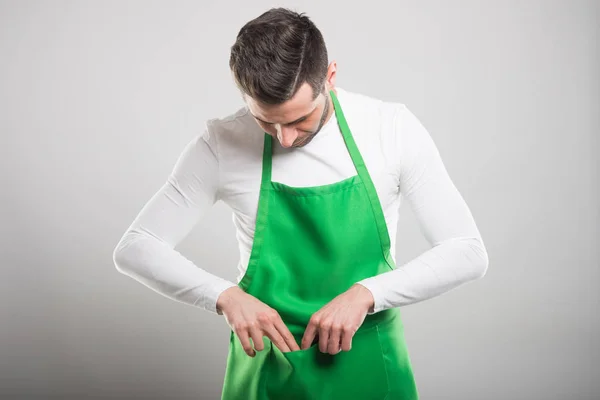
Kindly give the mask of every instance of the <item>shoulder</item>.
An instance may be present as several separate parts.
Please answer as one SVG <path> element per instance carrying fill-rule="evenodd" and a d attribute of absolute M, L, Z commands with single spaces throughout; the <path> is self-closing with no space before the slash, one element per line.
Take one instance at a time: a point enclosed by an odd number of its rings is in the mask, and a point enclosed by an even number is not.
<path fill-rule="evenodd" d="M 338 97 L 347 120 L 352 129 L 360 136 L 364 136 L 367 141 L 376 140 L 384 153 L 391 159 L 398 159 L 400 147 L 400 137 L 404 128 L 403 119 L 408 112 L 406 105 L 402 102 L 386 99 L 342 89 L 338 89 Z"/>
<path fill-rule="evenodd" d="M 233 112 L 227 115 L 210 118 L 206 122 L 206 127 L 209 132 L 213 132 L 219 135 L 240 133 L 249 129 L 255 128 L 256 124 L 250 114 L 248 108 L 244 105 Z"/>
<path fill-rule="evenodd" d="M 207 126 L 212 127 L 226 127 L 231 126 L 237 123 L 244 121 L 246 116 L 248 116 L 249 112 L 248 108 L 244 105 L 233 112 L 222 116 L 214 117 L 207 120 Z"/>
<path fill-rule="evenodd" d="M 403 112 L 406 108 L 405 104 L 397 101 L 383 99 L 370 95 L 337 87 L 338 98 L 343 109 L 350 119 L 356 115 L 358 118 L 368 120 L 371 124 L 376 121 L 380 121 L 383 127 L 388 127 L 393 124 L 398 115 Z"/>
<path fill-rule="evenodd" d="M 249 112 L 248 108 L 245 105 L 226 115 L 211 118 L 206 121 L 206 128 L 204 133 L 211 141 L 215 142 L 219 149 L 219 153 L 223 153 L 229 148 L 246 148 L 250 145 L 255 144 L 261 144 L 264 137 L 261 129 Z"/>

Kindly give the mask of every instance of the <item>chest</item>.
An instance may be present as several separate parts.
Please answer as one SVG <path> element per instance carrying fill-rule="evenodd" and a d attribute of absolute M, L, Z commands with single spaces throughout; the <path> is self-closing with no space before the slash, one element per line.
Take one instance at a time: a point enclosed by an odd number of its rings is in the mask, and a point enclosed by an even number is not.
<path fill-rule="evenodd" d="M 332 184 L 358 174 L 341 135 L 329 134 L 312 142 L 305 148 L 288 150 L 274 147 L 272 162 L 272 180 L 292 187 L 308 187 Z M 238 216 L 250 222 L 255 220 L 259 198 L 262 170 L 262 143 L 258 143 L 251 147 L 246 147 L 246 152 L 239 152 L 222 158 L 222 162 L 220 179 L 221 199 L 231 207 Z M 394 161 L 388 156 L 376 134 L 372 134 L 370 138 L 363 135 L 355 135 L 356 142 L 376 190 L 381 206 L 386 214 L 395 208 L 399 199 L 399 180 Z"/>

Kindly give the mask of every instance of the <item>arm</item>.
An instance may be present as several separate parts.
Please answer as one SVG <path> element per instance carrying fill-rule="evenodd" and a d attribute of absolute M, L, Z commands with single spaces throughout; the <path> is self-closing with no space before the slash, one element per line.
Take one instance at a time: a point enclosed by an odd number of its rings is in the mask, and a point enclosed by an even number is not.
<path fill-rule="evenodd" d="M 185 147 L 167 180 L 145 205 L 120 240 L 113 252 L 113 260 L 118 271 L 134 279 L 168 298 L 215 313 L 222 314 L 216 307 L 216 300 L 221 293 L 235 284 L 201 269 L 173 248 L 192 230 L 197 222 L 218 199 L 218 162 L 215 139 L 206 129 L 204 134 L 196 137 Z"/>
<path fill-rule="evenodd" d="M 488 256 L 482 239 L 469 208 L 448 175 L 437 148 L 430 135 L 417 118 L 404 105 L 400 105 L 396 113 L 394 138 L 399 160 L 400 190 L 416 216 L 421 230 L 431 247 L 417 257 L 394 270 L 357 282 L 370 290 L 374 301 L 368 314 L 390 308 L 412 304 L 440 295 L 465 283 L 485 276 L 488 265 Z"/>

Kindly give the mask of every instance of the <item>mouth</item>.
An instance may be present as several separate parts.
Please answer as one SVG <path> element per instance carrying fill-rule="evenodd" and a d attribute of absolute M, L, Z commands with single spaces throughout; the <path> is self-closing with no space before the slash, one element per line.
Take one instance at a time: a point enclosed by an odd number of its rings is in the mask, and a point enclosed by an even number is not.
<path fill-rule="evenodd" d="M 294 144 L 290 147 L 301 147 L 304 143 L 304 139 L 303 141 L 300 141 L 293 143 Z"/>
<path fill-rule="evenodd" d="M 315 135 L 313 134 L 306 137 L 301 140 L 294 143 L 293 144 L 291 147 L 300 147 L 305 145 L 309 143 Z"/>

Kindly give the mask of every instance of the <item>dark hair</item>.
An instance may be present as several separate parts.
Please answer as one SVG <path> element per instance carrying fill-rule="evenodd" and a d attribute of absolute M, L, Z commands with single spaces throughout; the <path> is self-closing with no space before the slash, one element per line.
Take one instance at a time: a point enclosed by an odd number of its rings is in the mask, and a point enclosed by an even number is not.
<path fill-rule="evenodd" d="M 312 21 L 303 13 L 299 13 L 283 8 L 273 8 L 244 25 L 238 33 L 236 41 L 232 47 L 229 64 L 237 86 L 242 92 L 257 100 L 267 104 L 280 104 L 292 98 L 303 83 L 307 81 L 313 90 L 313 100 L 322 92 L 327 72 L 328 62 L 328 54 L 322 34 Z"/>

